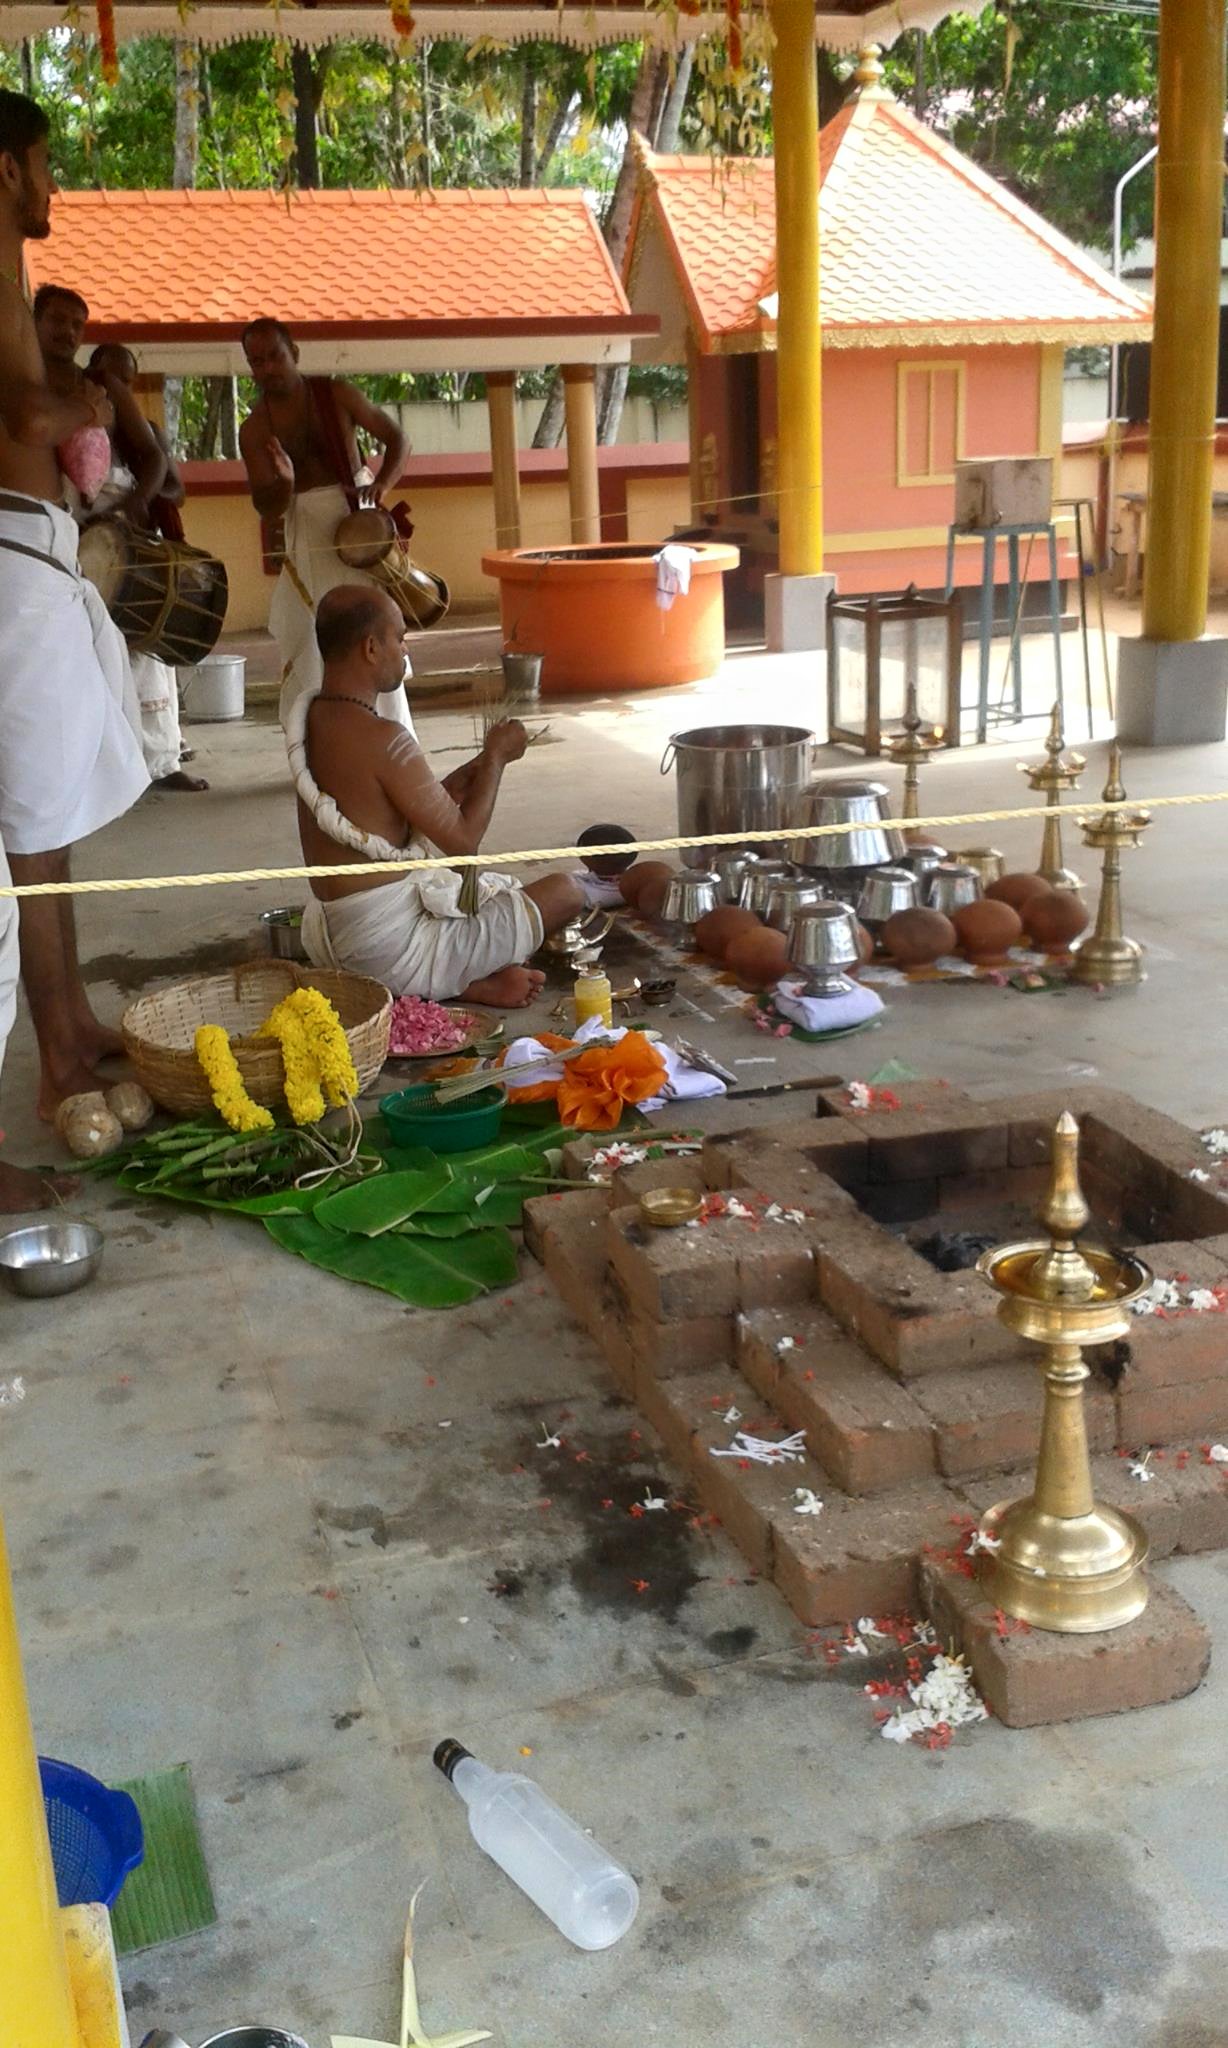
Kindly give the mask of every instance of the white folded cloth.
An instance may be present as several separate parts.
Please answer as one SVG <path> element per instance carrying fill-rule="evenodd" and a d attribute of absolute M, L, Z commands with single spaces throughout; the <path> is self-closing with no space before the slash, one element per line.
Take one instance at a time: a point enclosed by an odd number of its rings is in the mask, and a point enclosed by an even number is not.
<path fill-rule="evenodd" d="M 876 1016 L 884 1009 L 883 1001 L 873 990 L 852 982 L 845 992 L 827 996 L 803 995 L 803 982 L 782 981 L 774 991 L 773 1006 L 781 1016 L 809 1031 L 820 1032 L 844 1028 Z"/>
<path fill-rule="evenodd" d="M 677 1101 L 701 1099 L 725 1093 L 726 1085 L 718 1077 L 690 1065 L 670 1047 L 661 1041 L 653 1040 L 666 1065 L 666 1083 L 663 1092 L 636 1105 L 643 1113 L 650 1114 Z M 531 1063 L 535 1070 L 533 1074 L 522 1075 L 516 1085 L 527 1087 L 561 1079 L 565 1063 L 535 1038 L 527 1036 L 511 1042 L 504 1063 L 509 1067 Z M 587 1044 L 598 1041 L 616 1043 L 627 1033 L 624 1027 L 605 1028 L 599 1017 L 587 1019 L 574 1035 L 574 1042 Z"/>
<path fill-rule="evenodd" d="M 676 595 L 688 595 L 692 565 L 699 557 L 694 549 L 680 544 L 672 543 L 662 548 L 656 556 L 657 572 L 657 584 L 656 599 L 658 607 L 664 610 L 671 609 Z"/>

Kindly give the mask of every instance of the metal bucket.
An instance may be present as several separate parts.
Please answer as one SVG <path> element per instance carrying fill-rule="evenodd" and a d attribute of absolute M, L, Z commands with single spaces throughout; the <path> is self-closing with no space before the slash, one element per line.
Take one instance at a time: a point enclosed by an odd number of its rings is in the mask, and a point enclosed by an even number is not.
<path fill-rule="evenodd" d="M 303 909 L 286 907 L 267 910 L 260 914 L 260 923 L 269 953 L 275 958 L 284 959 L 305 964 L 308 958 L 302 936 Z"/>
<path fill-rule="evenodd" d="M 501 656 L 506 698 L 519 702 L 536 702 L 540 696 L 541 674 L 544 657 L 538 653 L 513 653 L 504 651 Z"/>
<path fill-rule="evenodd" d="M 178 675 L 182 694 L 183 714 L 189 723 L 232 721 L 242 719 L 245 711 L 245 656 L 213 654 L 197 665 L 179 668 Z"/>
<path fill-rule="evenodd" d="M 732 725 L 696 728 L 671 736 L 662 759 L 661 774 L 676 766 L 678 827 L 681 836 L 785 830 L 795 822 L 808 786 L 813 733 L 802 728 L 780 725 Z M 682 851 L 681 860 L 690 867 L 707 868 L 714 849 L 700 846 Z M 756 853 L 780 855 L 783 843 L 756 842 Z"/>

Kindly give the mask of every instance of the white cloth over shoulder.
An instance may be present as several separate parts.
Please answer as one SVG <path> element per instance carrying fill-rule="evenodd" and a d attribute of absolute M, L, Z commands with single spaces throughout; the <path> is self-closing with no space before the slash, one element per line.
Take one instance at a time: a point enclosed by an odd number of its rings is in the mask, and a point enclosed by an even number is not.
<path fill-rule="evenodd" d="M 42 562 L 0 544 L 0 834 L 10 854 L 34 854 L 72 845 L 126 812 L 149 784 L 139 745 L 139 712 L 124 644 L 93 585 L 81 576 L 77 564 L 77 527 L 67 510 L 43 500 L 21 497 L 21 510 L 0 508 L 0 539 L 53 558 Z"/>
<path fill-rule="evenodd" d="M 343 584 L 375 585 L 375 578 L 340 561 L 334 542 L 337 526 L 351 508 L 340 485 L 325 485 L 293 495 L 284 520 L 286 562 L 281 569 L 270 605 L 269 628 L 277 644 L 284 669 L 279 712 L 283 729 L 289 730 L 289 709 L 300 696 L 318 693 L 323 679 L 323 667 L 315 637 L 315 607 L 328 590 Z M 412 729 L 412 721 L 403 687 L 378 698 L 379 714 Z"/>

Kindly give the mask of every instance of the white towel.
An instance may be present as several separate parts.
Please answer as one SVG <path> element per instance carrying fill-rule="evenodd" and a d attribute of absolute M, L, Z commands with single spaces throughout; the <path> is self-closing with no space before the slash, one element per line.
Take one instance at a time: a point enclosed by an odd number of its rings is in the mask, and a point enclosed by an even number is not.
<path fill-rule="evenodd" d="M 692 565 L 699 558 L 695 549 L 672 542 L 663 548 L 656 555 L 657 573 L 656 601 L 659 608 L 669 611 L 677 595 L 687 595 L 689 591 Z"/>
<path fill-rule="evenodd" d="M 665 1042 L 653 1040 L 655 1047 L 665 1061 L 666 1083 L 663 1092 L 636 1105 L 643 1113 L 651 1114 L 678 1101 L 701 1099 L 726 1093 L 726 1084 L 714 1075 L 690 1065 Z M 564 1063 L 535 1037 L 524 1037 L 513 1042 L 507 1049 L 506 1066 L 533 1063 L 534 1074 L 522 1076 L 516 1085 L 524 1087 L 560 1080 L 565 1070 Z M 627 1034 L 627 1027 L 606 1028 L 598 1017 L 587 1020 L 575 1033 L 573 1042 L 586 1044 L 598 1041 L 617 1043 Z"/>
<path fill-rule="evenodd" d="M 822 1032 L 845 1028 L 878 1015 L 885 1008 L 882 999 L 872 990 L 851 981 L 846 991 L 830 996 L 802 995 L 803 983 L 782 981 L 774 991 L 773 1006 L 781 1016 L 811 1032 Z"/>

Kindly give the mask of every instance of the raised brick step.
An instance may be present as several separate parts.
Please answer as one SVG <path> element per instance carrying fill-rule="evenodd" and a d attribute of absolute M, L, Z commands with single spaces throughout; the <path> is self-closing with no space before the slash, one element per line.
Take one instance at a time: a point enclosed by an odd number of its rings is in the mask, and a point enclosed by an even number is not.
<path fill-rule="evenodd" d="M 1043 1405 L 1043 1379 L 1035 1353 L 1033 1362 L 993 1366 L 977 1372 L 960 1371 L 931 1375 L 912 1384 L 916 1401 L 932 1424 L 934 1457 L 938 1472 L 955 1480 L 992 1470 L 1035 1464 Z M 1117 1441 L 1117 1407 L 1108 1386 L 1093 1379 L 1086 1384 L 1085 1415 L 1089 1444 L 1093 1450 L 1113 1450 Z"/>
<path fill-rule="evenodd" d="M 792 1310 L 760 1310 L 740 1319 L 738 1362 L 747 1379 L 790 1430 L 804 1429 L 810 1451 L 846 1494 L 877 1493 L 933 1472 L 932 1423 L 909 1392 L 849 1337 L 820 1307 Z"/>

